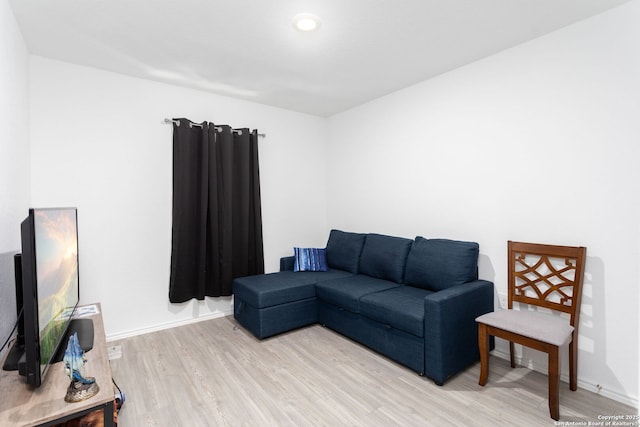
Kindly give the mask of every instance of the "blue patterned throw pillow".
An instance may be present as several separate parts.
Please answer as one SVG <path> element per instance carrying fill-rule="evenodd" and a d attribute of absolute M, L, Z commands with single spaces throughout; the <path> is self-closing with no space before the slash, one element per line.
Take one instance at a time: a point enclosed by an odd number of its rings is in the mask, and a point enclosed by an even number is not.
<path fill-rule="evenodd" d="M 294 247 L 294 272 L 305 271 L 328 271 L 328 268 L 326 258 L 326 252 L 324 248 L 300 248 Z"/>

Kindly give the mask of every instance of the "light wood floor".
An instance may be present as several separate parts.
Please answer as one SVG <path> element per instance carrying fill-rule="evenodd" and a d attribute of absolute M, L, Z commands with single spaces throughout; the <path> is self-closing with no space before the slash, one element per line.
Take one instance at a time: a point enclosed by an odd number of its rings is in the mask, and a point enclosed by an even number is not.
<path fill-rule="evenodd" d="M 489 383 L 484 387 L 478 386 L 479 365 L 472 366 L 440 387 L 411 371 L 332 331 L 316 325 L 260 341 L 238 325 L 231 316 L 108 343 L 122 346 L 122 358 L 111 361 L 113 377 L 128 398 L 118 418 L 120 426 L 381 426 L 557 426 L 548 415 L 546 376 L 523 368 L 510 369 L 506 360 L 491 357 Z M 581 389 L 572 393 L 565 382 L 560 384 L 561 421 L 598 421 L 598 415 L 638 414 L 636 409 Z"/>

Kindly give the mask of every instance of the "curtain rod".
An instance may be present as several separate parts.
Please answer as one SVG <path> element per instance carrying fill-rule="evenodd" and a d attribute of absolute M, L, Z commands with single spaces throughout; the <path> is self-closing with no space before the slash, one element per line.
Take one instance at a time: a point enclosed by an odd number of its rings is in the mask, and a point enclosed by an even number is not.
<path fill-rule="evenodd" d="M 177 120 L 170 119 L 165 117 L 163 123 L 168 124 L 176 124 L 176 126 L 180 126 L 180 122 Z M 197 127 L 202 127 L 202 124 L 197 123 L 189 122 L 189 126 L 192 127 L 196 126 Z M 242 130 L 240 129 L 232 129 L 232 131 L 240 135 L 242 135 Z M 218 132 L 222 132 L 222 127 L 220 127 L 214 126 L 214 129 Z M 259 138 L 260 137 L 266 137 L 266 133 L 258 133 Z"/>

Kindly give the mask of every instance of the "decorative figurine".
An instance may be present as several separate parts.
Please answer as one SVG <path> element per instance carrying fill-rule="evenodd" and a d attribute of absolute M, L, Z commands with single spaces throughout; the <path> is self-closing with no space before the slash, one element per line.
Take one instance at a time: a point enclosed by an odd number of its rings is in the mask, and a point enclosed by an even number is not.
<path fill-rule="evenodd" d="M 66 348 L 63 360 L 65 365 L 65 372 L 69 377 L 71 381 L 66 393 L 65 401 L 70 402 L 78 402 L 89 398 L 95 395 L 99 392 L 99 387 L 94 377 L 85 377 L 83 374 L 83 368 L 86 363 L 86 359 L 83 351 L 79 344 L 77 333 L 74 333 L 69 339 L 67 348 Z"/>

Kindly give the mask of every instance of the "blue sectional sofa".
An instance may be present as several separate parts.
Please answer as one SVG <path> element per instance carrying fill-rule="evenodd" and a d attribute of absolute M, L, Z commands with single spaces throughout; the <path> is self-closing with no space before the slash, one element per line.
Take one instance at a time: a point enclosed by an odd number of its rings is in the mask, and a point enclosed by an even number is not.
<path fill-rule="evenodd" d="M 314 323 L 322 324 L 402 364 L 442 385 L 448 378 L 479 360 L 476 317 L 494 309 L 493 282 L 477 279 L 477 263 L 479 248 L 478 243 L 417 237 L 413 240 L 386 235 L 353 233 L 332 229 L 325 251 L 327 268 L 323 271 L 294 271 L 294 256 L 281 259 L 280 272 L 234 279 L 234 319 L 260 339 Z"/>

